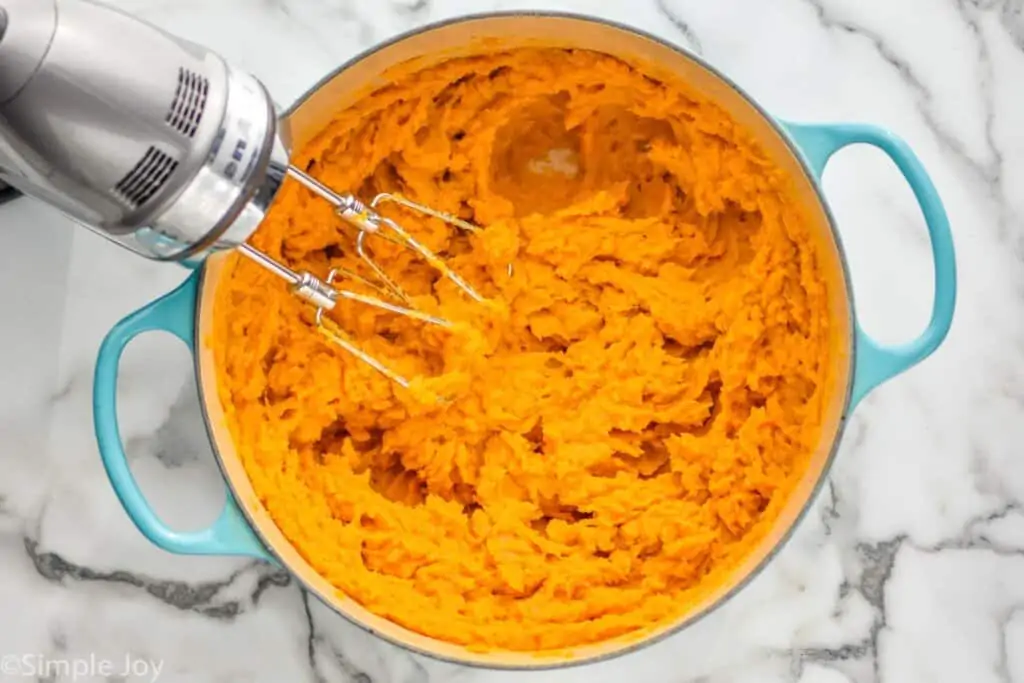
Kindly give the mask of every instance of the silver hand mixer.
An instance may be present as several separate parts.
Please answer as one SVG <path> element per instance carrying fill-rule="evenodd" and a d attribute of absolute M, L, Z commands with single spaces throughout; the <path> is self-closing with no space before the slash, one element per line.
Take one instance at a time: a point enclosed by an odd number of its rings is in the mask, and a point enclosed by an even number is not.
<path fill-rule="evenodd" d="M 457 218 L 392 194 L 382 194 L 365 203 L 350 194 L 336 192 L 291 164 L 271 96 L 257 78 L 234 67 L 212 51 L 179 38 L 127 14 L 92 0 L 0 0 L 0 181 L 53 206 L 79 224 L 151 260 L 195 263 L 216 252 L 235 249 L 285 280 L 297 296 L 316 307 L 316 322 L 336 343 L 405 387 L 409 381 L 360 349 L 335 328 L 325 325 L 324 314 L 344 298 L 442 326 L 449 322 L 409 307 L 406 295 L 374 260 L 365 238 L 376 235 L 416 251 L 471 298 L 483 303 L 485 299 L 399 224 L 377 211 L 381 204 L 391 202 L 472 232 L 476 227 Z M 308 272 L 297 272 L 247 244 L 289 176 L 332 205 L 340 219 L 356 230 L 354 249 L 370 269 L 371 280 L 348 270 L 334 269 L 322 279 Z M 395 302 L 334 287 L 335 281 L 347 277 L 360 280 Z"/>

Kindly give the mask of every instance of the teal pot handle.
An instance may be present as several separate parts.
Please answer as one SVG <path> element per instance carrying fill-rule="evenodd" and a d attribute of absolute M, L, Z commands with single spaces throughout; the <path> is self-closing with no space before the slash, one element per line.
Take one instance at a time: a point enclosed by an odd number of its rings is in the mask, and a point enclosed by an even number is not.
<path fill-rule="evenodd" d="M 787 123 L 785 127 L 804 154 L 806 160 L 819 181 L 830 157 L 844 147 L 859 143 L 874 146 L 888 155 L 908 182 L 922 211 L 930 239 L 934 269 L 934 293 L 931 319 L 926 329 L 915 339 L 905 344 L 886 346 L 875 341 L 865 333 L 860 324 L 856 321 L 855 364 L 850 409 L 854 408 L 866 394 L 883 382 L 907 370 L 931 355 L 942 343 L 951 327 L 956 301 L 957 279 L 954 248 L 948 218 L 938 193 L 919 159 L 901 139 L 878 127 L 859 124 L 799 124 Z"/>
<path fill-rule="evenodd" d="M 122 354 L 128 343 L 141 333 L 152 331 L 169 332 L 187 345 L 191 353 L 195 354 L 194 329 L 195 305 L 199 273 L 194 271 L 182 285 L 120 321 L 106 336 L 100 348 L 94 379 L 93 399 L 94 425 L 102 461 L 114 490 L 127 513 L 138 529 L 153 543 L 162 549 L 176 554 L 249 556 L 272 561 L 271 556 L 256 536 L 228 490 L 223 511 L 209 528 L 187 532 L 175 531 L 163 523 L 144 497 L 130 469 L 120 434 L 117 417 L 117 378 Z"/>

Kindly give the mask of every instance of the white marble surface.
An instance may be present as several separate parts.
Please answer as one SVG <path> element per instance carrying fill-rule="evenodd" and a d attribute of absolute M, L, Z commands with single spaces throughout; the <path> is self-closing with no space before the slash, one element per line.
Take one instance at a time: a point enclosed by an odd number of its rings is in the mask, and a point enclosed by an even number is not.
<path fill-rule="evenodd" d="M 774 564 L 739 597 L 693 628 L 642 652 L 589 668 L 529 675 L 466 670 L 411 656 L 361 633 L 303 594 L 287 576 L 241 560 L 173 557 L 147 543 L 127 519 L 103 475 L 91 427 L 90 394 L 95 353 L 102 336 L 119 318 L 183 280 L 184 271 L 139 260 L 24 200 L 0 208 L 0 284 L 5 285 L 0 350 L 0 655 L 67 661 L 108 660 L 117 675 L 128 657 L 142 670 L 147 659 L 161 663 L 158 681 L 423 683 L 530 680 L 652 683 L 778 681 L 810 683 L 872 682 L 1024 683 L 1024 132 L 1024 14 L 1019 0 L 552 0 L 539 4 L 507 0 L 117 0 L 117 4 L 193 40 L 208 44 L 262 79 L 287 104 L 329 69 L 366 46 L 416 25 L 470 11 L 539 7 L 581 11 L 627 22 L 694 48 L 737 80 L 775 114 L 792 119 L 865 121 L 885 125 L 906 138 L 927 165 L 948 207 L 959 256 L 960 298 L 954 328 L 942 349 L 920 366 L 872 394 L 856 411 L 826 493 Z M 854 149 L 837 156 L 824 181 L 848 249 L 862 318 L 869 330 L 884 340 L 909 339 L 927 320 L 931 275 L 924 230 L 908 189 L 880 154 Z M 185 350 L 173 340 L 150 335 L 128 348 L 121 383 L 121 417 L 135 472 L 160 513 L 178 526 L 198 526 L 216 514 L 222 490 L 202 430 Z M 54 669 L 0 673 L 0 681 L 105 679 Z"/>

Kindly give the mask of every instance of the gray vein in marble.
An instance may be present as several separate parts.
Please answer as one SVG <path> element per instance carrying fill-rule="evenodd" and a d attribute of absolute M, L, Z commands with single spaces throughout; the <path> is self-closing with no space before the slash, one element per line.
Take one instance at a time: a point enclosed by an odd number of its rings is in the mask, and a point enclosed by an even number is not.
<path fill-rule="evenodd" d="M 956 0 L 956 7 L 961 17 L 966 23 L 977 46 L 979 62 L 983 75 L 979 85 L 984 104 L 984 133 L 986 145 L 993 158 L 989 169 L 983 169 L 981 176 L 998 206 L 997 235 L 1000 240 L 1007 240 L 1011 232 L 1011 223 L 1017 218 L 1006 199 L 1003 183 L 1005 158 L 995 139 L 995 97 L 994 92 L 995 78 L 994 69 L 989 49 L 976 18 L 972 16 L 967 6 L 969 0 Z M 1014 245 L 1018 258 L 1024 258 L 1024 236 L 1018 235 Z M 1017 46 L 1024 49 L 1024 32 L 1008 30 Z M 972 1 L 971 5 L 977 10 L 989 10 Z M 1017 0 L 1018 10 L 1021 3 Z"/>
<path fill-rule="evenodd" d="M 1024 506 L 1017 502 L 1010 502 L 995 511 L 973 519 L 966 524 L 961 535 L 930 545 L 910 544 L 916 549 L 924 553 L 934 553 L 946 550 L 974 550 L 985 551 L 1001 557 L 1024 557 L 1024 548 L 1010 546 L 993 541 L 983 534 L 976 531 L 976 527 L 1004 518 L 1011 514 L 1024 510 Z"/>
<path fill-rule="evenodd" d="M 856 588 L 876 613 L 868 636 L 865 640 L 835 648 L 798 648 L 793 651 L 795 673 L 802 673 L 804 663 L 808 662 L 837 664 L 860 660 L 869 660 L 871 664 L 871 680 L 877 683 L 881 681 L 878 644 L 880 633 L 888 626 L 885 592 L 899 553 L 902 548 L 909 547 L 923 553 L 930 554 L 951 550 L 966 550 L 983 551 L 1004 557 L 1024 557 L 1024 548 L 1014 548 L 995 543 L 975 531 L 978 526 L 995 521 L 1024 510 L 1020 503 L 1009 503 L 996 510 L 971 520 L 965 525 L 961 534 L 933 545 L 923 545 L 912 542 L 904 535 L 875 544 L 857 544 L 856 549 L 861 570 Z M 1001 633 L 1013 617 L 1013 612 L 1023 607 L 1015 607 L 1000 618 Z M 852 588 L 849 581 L 844 581 L 838 594 L 841 600 Z M 843 670 L 852 680 L 865 680 L 851 670 Z M 841 500 L 833 498 L 830 507 L 841 507 Z M 1001 654 L 1001 662 L 1006 663 L 1005 642 Z M 1010 681 L 1008 674 L 1001 676 L 1001 680 Z"/>
<path fill-rule="evenodd" d="M 408 1 L 392 0 L 391 5 L 396 12 L 402 15 L 416 15 L 429 12 L 430 8 L 430 0 L 412 0 Z"/>
<path fill-rule="evenodd" d="M 858 406 L 858 412 L 854 414 L 847 422 L 843 434 L 842 442 L 845 449 L 849 449 L 850 452 L 854 452 L 862 448 L 867 438 L 869 430 L 869 420 L 859 414 L 859 409 L 864 405 L 870 406 L 873 402 L 874 395 L 869 393 L 861 402 Z"/>
<path fill-rule="evenodd" d="M 261 0 L 261 2 L 265 7 L 274 12 L 280 13 L 286 17 L 290 18 L 293 16 L 287 0 Z"/>
<path fill-rule="evenodd" d="M 260 575 L 256 590 L 249 597 L 248 603 L 255 605 L 261 595 L 271 586 L 287 586 L 291 578 L 284 572 L 270 567 L 259 561 L 255 561 L 234 572 L 223 580 L 191 584 L 181 581 L 157 580 L 123 570 L 101 571 L 69 562 L 56 553 L 39 551 L 39 542 L 26 536 L 23 540 L 25 551 L 39 575 L 51 582 L 62 585 L 69 581 L 76 582 L 98 582 L 123 585 L 142 590 L 159 601 L 183 611 L 188 611 L 219 619 L 231 620 L 244 611 L 246 605 L 237 600 L 216 601 L 218 594 L 247 572 L 254 570 Z"/>
<path fill-rule="evenodd" d="M 288 587 L 292 582 L 291 574 L 285 570 L 272 571 L 262 572 L 258 576 L 257 584 L 250 597 L 253 607 L 257 607 L 264 593 L 269 589 L 275 587 L 281 588 Z"/>
<path fill-rule="evenodd" d="M 54 393 L 50 395 L 48 403 L 54 405 L 61 403 L 76 389 L 80 376 L 79 374 L 74 374 L 65 381 Z"/>
<path fill-rule="evenodd" d="M 351 683 L 373 683 L 372 676 L 356 667 L 344 654 L 341 650 L 332 644 L 330 649 L 335 661 L 346 675 L 347 680 Z"/>
<path fill-rule="evenodd" d="M 979 445 L 975 439 L 971 439 L 967 456 L 969 457 L 968 470 L 973 480 L 974 485 L 977 491 L 983 494 L 990 494 L 1006 500 L 1011 495 L 1007 492 L 1005 483 L 998 474 L 989 467 L 988 459 L 983 446 Z"/>
<path fill-rule="evenodd" d="M 414 657 L 410 657 L 410 661 L 414 667 L 414 671 L 412 675 L 405 678 L 405 683 L 429 683 L 430 679 L 430 675 L 426 668 Z M 448 678 L 449 682 L 453 679 L 452 678 Z M 462 671 L 466 671 L 466 669 L 462 669 Z"/>
<path fill-rule="evenodd" d="M 1024 548 L 1009 547 L 993 542 L 982 534 L 976 534 L 975 528 L 1024 510 L 1020 503 L 1010 503 L 994 511 L 969 521 L 960 535 L 931 545 L 916 544 L 904 535 L 874 544 L 857 544 L 856 549 L 860 567 L 860 578 L 854 587 L 848 579 L 839 589 L 840 601 L 852 590 L 857 589 L 874 611 L 874 619 L 868 637 L 861 641 L 832 648 L 795 648 L 790 652 L 791 660 L 790 672 L 794 680 L 801 678 L 806 663 L 826 663 L 848 676 L 851 680 L 881 683 L 881 672 L 879 660 L 879 637 L 888 624 L 885 593 L 898 555 L 902 548 L 907 547 L 926 554 L 933 554 L 951 550 L 983 551 L 1001 557 L 1024 557 Z M 997 674 L 1000 681 L 1011 683 L 1008 666 L 1005 631 L 1015 614 L 1024 609 L 1024 605 L 1014 605 L 999 615 L 998 624 L 1001 639 Z M 825 508 L 829 509 L 842 504 L 838 499 L 833 499 Z M 857 664 L 868 664 L 863 670 L 858 670 Z"/>
<path fill-rule="evenodd" d="M 361 15 L 358 9 L 361 3 L 353 0 L 340 0 L 342 1 L 329 3 L 334 12 L 344 21 L 356 23 L 358 30 L 359 50 L 367 48 L 373 45 L 377 42 L 376 30 L 372 23 L 364 19 Z"/>
<path fill-rule="evenodd" d="M 998 510 L 991 513 L 980 519 L 971 521 L 968 525 L 972 527 L 984 523 L 992 522 L 1005 518 L 1011 514 L 1024 510 L 1024 505 L 1017 503 L 1011 503 Z"/>
<path fill-rule="evenodd" d="M 703 47 L 698 37 L 690 25 L 671 9 L 664 0 L 656 0 L 656 7 L 659 13 L 676 28 L 696 54 L 703 54 Z"/>
<path fill-rule="evenodd" d="M 341 650 L 332 643 L 330 649 L 336 663 L 346 675 L 346 679 L 351 683 L 373 683 L 373 679 L 369 674 L 355 666 L 346 656 Z"/>
<path fill-rule="evenodd" d="M 834 17 L 825 5 L 825 0 L 805 0 L 813 9 L 820 24 L 827 29 L 837 30 L 864 39 L 872 45 L 878 55 L 896 71 L 900 78 L 912 91 L 917 109 L 927 127 L 936 137 L 937 141 L 967 167 L 969 171 L 981 181 L 992 198 L 998 202 L 1002 214 L 999 229 L 1001 239 L 1007 238 L 1007 221 L 1009 209 L 1002 194 L 1001 181 L 1004 160 L 994 141 L 993 69 L 988 49 L 976 20 L 969 16 L 963 0 L 956 0 L 959 12 L 968 25 L 977 45 L 977 57 L 985 75 L 980 86 L 985 103 L 985 133 L 988 150 L 993 156 L 993 161 L 987 165 L 973 158 L 958 138 L 939 123 L 931 110 L 932 93 L 917 74 L 912 64 L 897 53 L 880 34 L 866 27 Z"/>
<path fill-rule="evenodd" d="M 856 548 L 863 561 L 859 590 L 865 599 L 877 612 L 871 628 L 868 641 L 874 670 L 875 682 L 880 680 L 878 657 L 878 635 L 887 625 L 885 594 L 886 584 L 891 576 L 897 555 L 903 543 L 902 537 L 876 544 L 861 544 Z"/>
<path fill-rule="evenodd" d="M 1024 51 L 1024 2 L 1020 0 L 1004 0 L 1001 4 L 999 0 L 972 0 L 972 4 L 980 9 L 987 10 L 994 8 L 998 4 L 1002 5 L 1000 13 L 1001 24 L 1018 48 Z"/>
<path fill-rule="evenodd" d="M 851 22 L 836 18 L 831 15 L 825 5 L 823 0 L 805 0 L 813 9 L 819 22 L 824 28 L 837 30 L 860 37 L 870 42 L 878 54 L 883 59 L 895 69 L 906 84 L 913 89 L 917 96 L 926 100 L 931 99 L 931 93 L 916 74 L 911 64 L 898 55 L 886 42 L 881 36 L 871 30 Z M 929 124 L 934 125 L 930 120 Z"/>
<path fill-rule="evenodd" d="M 1014 683 L 1012 674 L 1009 667 L 1009 655 L 1007 644 L 1006 632 L 1009 625 L 1017 613 L 1024 609 L 1024 605 L 1013 605 L 1002 613 L 997 620 L 998 638 L 997 650 L 998 654 L 998 658 L 996 664 L 996 674 L 1002 683 Z"/>
<path fill-rule="evenodd" d="M 985 116 L 984 125 L 985 139 L 989 149 L 993 156 L 991 167 L 983 177 L 998 190 L 1003 176 L 1004 157 L 994 138 L 995 107 L 994 102 L 994 71 L 991 56 L 977 19 L 971 15 L 964 0 L 956 0 L 956 6 L 961 17 L 970 30 L 972 36 L 976 43 L 979 63 L 983 72 L 980 87 L 985 106 L 984 111 Z"/>
<path fill-rule="evenodd" d="M 307 591 L 300 589 L 304 614 L 307 625 L 307 652 L 308 664 L 314 680 L 317 683 L 327 683 L 325 676 L 320 672 L 317 660 L 317 646 L 318 638 L 310 607 L 310 597 Z"/>
<path fill-rule="evenodd" d="M 844 646 L 840 648 L 802 650 L 794 651 L 791 657 L 789 673 L 791 680 L 795 683 L 802 679 L 807 665 L 811 664 L 828 667 L 845 675 L 848 679 L 859 682 L 868 680 L 871 676 L 871 663 L 868 656 L 867 646 L 862 644 Z"/>
<path fill-rule="evenodd" d="M 179 468 L 185 464 L 200 460 L 200 455 L 206 461 L 214 458 L 208 435 L 203 425 L 204 421 L 201 405 L 197 397 L 195 383 L 191 381 L 185 385 L 172 405 L 165 420 L 155 431 L 126 443 L 126 451 L 135 443 L 146 443 L 150 445 L 151 452 L 169 469 Z"/>
<path fill-rule="evenodd" d="M 839 500 L 835 484 L 831 479 L 827 482 L 828 492 L 828 501 L 823 507 L 821 513 L 822 523 L 825 529 L 825 535 L 830 536 L 833 532 L 833 525 L 839 518 L 839 514 L 837 508 Z"/>
<path fill-rule="evenodd" d="M 63 652 L 67 651 L 67 636 L 65 632 L 58 627 L 55 627 L 51 634 L 51 642 L 54 648 L 58 652 Z"/>
<path fill-rule="evenodd" d="M 887 625 L 885 598 L 886 584 L 891 576 L 897 555 L 905 540 L 900 538 L 873 544 L 858 544 L 856 548 L 861 570 L 856 588 L 875 612 L 874 619 L 867 637 L 862 641 L 829 648 L 795 648 L 788 653 L 791 659 L 790 672 L 794 680 L 798 680 L 802 675 L 806 663 L 827 663 L 856 681 L 870 680 L 876 683 L 882 681 L 878 656 L 878 641 L 880 633 Z M 847 580 L 840 589 L 840 601 L 854 589 Z"/>
<path fill-rule="evenodd" d="M 372 677 L 367 673 L 356 666 L 332 643 L 318 633 L 313 617 L 310 603 L 312 599 L 308 591 L 300 588 L 304 614 L 306 619 L 308 631 L 307 642 L 307 655 L 310 668 L 316 683 L 328 683 L 328 679 L 321 670 L 317 660 L 319 646 L 326 646 L 329 650 L 339 668 L 345 673 L 347 682 L 356 683 L 373 683 Z"/>
<path fill-rule="evenodd" d="M 1010 607 L 1003 613 L 999 615 L 997 625 L 999 632 L 999 643 L 998 648 L 999 654 L 999 658 L 996 664 L 996 672 L 999 677 L 999 680 L 1005 683 L 1015 683 L 1013 674 L 1010 670 L 1010 652 L 1007 647 L 1007 631 L 1010 627 L 1010 623 L 1013 622 L 1018 613 L 1024 612 L 1024 604 L 1017 604 Z"/>
<path fill-rule="evenodd" d="M 48 397 L 47 408 L 53 408 L 64 403 L 67 399 L 77 397 L 80 391 L 91 395 L 91 387 L 93 367 L 87 363 L 75 364 L 72 369 L 63 380 Z M 90 388 L 82 387 L 88 383 Z"/>

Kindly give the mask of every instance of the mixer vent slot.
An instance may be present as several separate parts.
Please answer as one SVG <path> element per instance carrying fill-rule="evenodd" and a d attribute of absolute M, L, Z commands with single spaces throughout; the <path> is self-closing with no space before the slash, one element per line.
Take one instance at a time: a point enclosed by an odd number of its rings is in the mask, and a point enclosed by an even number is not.
<path fill-rule="evenodd" d="M 206 106 L 209 89 L 209 83 L 208 79 L 190 70 L 179 67 L 177 87 L 174 99 L 165 119 L 167 124 L 190 139 L 196 134 Z"/>
<path fill-rule="evenodd" d="M 161 189 L 178 166 L 178 162 L 163 151 L 151 146 L 141 160 L 124 177 L 115 187 L 115 192 L 135 209 L 142 206 L 149 200 Z"/>

